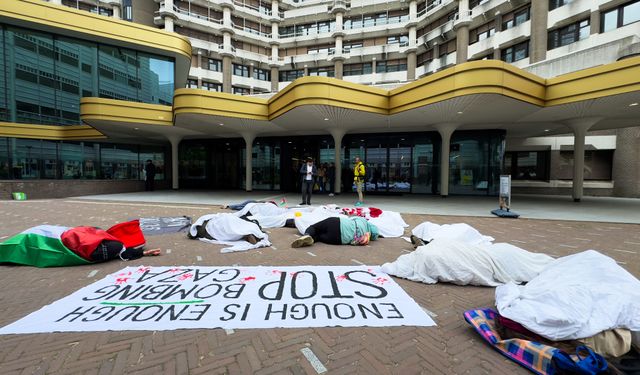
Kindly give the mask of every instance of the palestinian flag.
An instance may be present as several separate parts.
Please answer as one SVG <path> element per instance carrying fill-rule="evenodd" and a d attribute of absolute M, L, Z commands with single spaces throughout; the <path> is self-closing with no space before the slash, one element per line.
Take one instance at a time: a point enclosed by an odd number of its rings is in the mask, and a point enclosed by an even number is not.
<path fill-rule="evenodd" d="M 29 229 L 8 239 L 4 242 L 0 243 L 0 262 L 4 262 L 41 267 L 73 266 L 78 265 L 91 264 L 91 262 L 77 255 L 71 250 L 64 246 L 61 240 L 62 233 L 68 230 L 68 227 L 47 225 L 40 225 Z"/>

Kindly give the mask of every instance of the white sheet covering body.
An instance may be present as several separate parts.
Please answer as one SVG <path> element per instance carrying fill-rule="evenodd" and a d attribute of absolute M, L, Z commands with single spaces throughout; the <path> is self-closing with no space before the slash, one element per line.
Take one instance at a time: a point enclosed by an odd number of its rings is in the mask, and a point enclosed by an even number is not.
<path fill-rule="evenodd" d="M 427 245 L 418 247 L 414 252 L 400 256 L 396 261 L 384 264 L 381 270 L 391 275 L 429 284 L 433 284 L 439 281 L 463 285 L 495 286 L 510 282 L 519 283 L 529 281 L 539 274 L 554 259 L 547 255 L 532 253 L 507 243 L 476 245 L 456 240 L 445 238 L 436 238 Z"/>
<path fill-rule="evenodd" d="M 190 234 L 194 237 L 197 233 L 196 227 L 202 225 L 205 221 L 209 220 L 206 225 L 206 231 L 216 240 L 211 240 L 203 238 L 198 238 L 204 242 L 231 246 L 221 250 L 222 253 L 241 251 L 270 246 L 271 244 L 266 233 L 262 232 L 258 226 L 253 223 L 240 218 L 231 213 L 219 213 L 201 216 L 190 228 Z M 245 235 L 253 234 L 257 238 L 261 240 L 255 244 L 252 244 L 242 239 Z"/>
<path fill-rule="evenodd" d="M 586 338 L 606 330 L 617 328 L 626 328 L 632 331 L 640 331 L 640 281 L 617 264 L 613 259 L 593 250 L 583 252 L 557 259 L 526 285 L 522 286 L 507 284 L 496 289 L 496 304 L 500 314 L 521 324 L 530 330 L 551 340 L 562 340 Z"/>
<path fill-rule="evenodd" d="M 448 239 L 457 240 L 471 244 L 477 245 L 482 244 L 489 244 L 495 241 L 493 237 L 483 235 L 470 225 L 464 223 L 448 224 L 440 225 L 430 222 L 423 222 L 417 226 L 412 230 L 412 234 L 421 239 L 428 241 L 438 238 L 441 239 L 445 238 Z"/>

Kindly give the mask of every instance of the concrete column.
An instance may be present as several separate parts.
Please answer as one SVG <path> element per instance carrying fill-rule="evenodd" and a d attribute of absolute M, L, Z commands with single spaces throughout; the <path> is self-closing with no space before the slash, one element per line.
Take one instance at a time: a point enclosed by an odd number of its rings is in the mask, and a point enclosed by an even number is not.
<path fill-rule="evenodd" d="M 164 30 L 168 32 L 174 32 L 174 21 L 172 17 L 167 16 L 165 17 L 164 18 Z"/>
<path fill-rule="evenodd" d="M 337 12 L 336 15 L 335 27 L 335 31 L 342 31 L 343 29 L 343 19 L 344 15 L 343 12 Z"/>
<path fill-rule="evenodd" d="M 574 151 L 573 156 L 574 160 L 573 181 L 573 191 L 572 195 L 574 202 L 580 202 L 583 195 L 584 169 L 584 162 L 585 140 L 587 131 L 594 125 L 602 119 L 601 117 L 590 117 L 586 118 L 582 118 L 569 120 L 564 123 L 574 131 Z"/>
<path fill-rule="evenodd" d="M 415 80 L 416 67 L 417 63 L 417 58 L 416 53 L 417 52 L 413 51 L 407 54 L 407 81 Z"/>
<path fill-rule="evenodd" d="M 279 49 L 278 45 L 275 45 L 275 44 L 271 46 L 271 59 L 273 62 L 277 62 L 279 57 Z"/>
<path fill-rule="evenodd" d="M 372 58 L 372 84 L 375 84 L 377 75 L 376 71 L 376 67 L 377 63 L 376 62 L 376 57 Z"/>
<path fill-rule="evenodd" d="M 417 17 L 417 1 L 415 0 L 411 0 L 409 3 L 409 19 L 411 20 L 415 20 Z"/>
<path fill-rule="evenodd" d="M 279 4 L 277 0 L 273 0 L 271 4 L 272 4 L 272 15 L 276 17 L 278 16 L 279 10 Z"/>
<path fill-rule="evenodd" d="M 228 6 L 224 6 L 226 7 L 223 7 L 223 22 L 224 26 L 231 28 L 232 28 L 231 14 L 231 10 Z"/>
<path fill-rule="evenodd" d="M 494 49 L 493 54 L 493 59 L 497 60 L 501 60 L 501 51 L 498 47 L 497 49 Z"/>
<path fill-rule="evenodd" d="M 411 26 L 408 31 L 409 46 L 412 47 L 416 46 L 417 34 L 417 30 L 415 26 Z"/>
<path fill-rule="evenodd" d="M 341 154 L 341 143 L 346 131 L 345 129 L 337 128 L 333 128 L 329 130 L 334 140 L 334 148 L 335 152 L 334 156 L 335 160 L 335 181 L 334 192 L 338 194 L 341 192 L 341 179 L 342 175 Z"/>
<path fill-rule="evenodd" d="M 223 69 L 223 92 L 230 93 L 232 92 L 232 58 L 226 54 L 223 58 L 222 71 Z"/>
<path fill-rule="evenodd" d="M 303 76 L 307 77 L 309 75 L 308 72 L 308 67 L 309 66 L 305 65 L 304 64 L 303 71 L 304 69 Z"/>
<path fill-rule="evenodd" d="M 495 16 L 494 20 L 495 30 L 496 33 L 502 31 L 502 14 L 498 13 Z"/>
<path fill-rule="evenodd" d="M 338 79 L 342 79 L 343 77 L 343 67 L 344 61 L 341 59 L 336 59 L 334 63 L 334 77 Z"/>
<path fill-rule="evenodd" d="M 342 55 L 343 47 L 343 36 L 339 35 L 341 36 L 336 36 L 335 41 L 335 54 L 336 56 L 340 56 Z"/>
<path fill-rule="evenodd" d="M 254 64 L 252 63 L 250 63 L 248 73 L 249 71 L 249 78 L 253 78 L 254 66 Z"/>
<path fill-rule="evenodd" d="M 171 144 L 171 155 L 172 177 L 172 189 L 176 191 L 179 187 L 179 146 L 182 136 L 172 135 L 167 137 Z"/>
<path fill-rule="evenodd" d="M 196 66 L 199 70 L 202 66 L 202 51 L 200 50 L 198 50 L 197 57 Z"/>
<path fill-rule="evenodd" d="M 277 40 L 279 35 L 279 26 L 278 22 L 273 22 L 271 23 L 272 33 L 272 39 Z"/>
<path fill-rule="evenodd" d="M 456 30 L 456 64 L 465 63 L 468 59 L 469 34 L 469 28 L 468 24 L 464 24 L 458 26 Z"/>
<path fill-rule="evenodd" d="M 599 9 L 595 7 L 596 8 L 591 10 L 590 19 L 590 34 L 592 35 L 600 33 L 600 29 L 601 15 Z"/>
<path fill-rule="evenodd" d="M 202 88 L 202 79 L 203 78 L 199 77 L 197 79 L 197 86 L 199 89 Z"/>
<path fill-rule="evenodd" d="M 449 187 L 449 169 L 450 147 L 450 140 L 452 134 L 458 126 L 458 124 L 448 123 L 442 123 L 435 126 L 436 130 L 440 133 L 442 139 L 441 148 L 441 159 L 440 163 L 441 167 L 440 180 L 440 193 L 443 198 L 448 197 Z"/>
<path fill-rule="evenodd" d="M 231 33 L 227 32 L 224 32 L 223 35 L 223 48 L 226 50 L 230 51 L 232 46 L 231 41 Z"/>
<path fill-rule="evenodd" d="M 278 91 L 279 83 L 279 71 L 278 67 L 271 67 L 271 92 L 276 92 Z"/>
<path fill-rule="evenodd" d="M 121 19 L 121 16 L 120 7 L 116 5 L 114 5 L 112 6 L 113 14 L 113 18 L 116 19 Z"/>
<path fill-rule="evenodd" d="M 548 1 L 531 1 L 531 38 L 529 47 L 530 49 L 530 63 L 538 62 L 546 59 L 548 32 L 547 25 L 548 21 L 549 3 Z"/>
<path fill-rule="evenodd" d="M 242 137 L 244 138 L 246 146 L 246 158 L 245 163 L 246 161 L 245 170 L 245 189 L 248 193 L 252 191 L 252 146 L 256 136 L 254 133 L 242 133 Z"/>

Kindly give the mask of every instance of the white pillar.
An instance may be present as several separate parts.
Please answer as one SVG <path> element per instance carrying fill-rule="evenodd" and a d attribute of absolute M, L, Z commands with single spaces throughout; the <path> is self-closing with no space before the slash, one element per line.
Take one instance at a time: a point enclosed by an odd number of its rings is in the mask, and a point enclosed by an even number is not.
<path fill-rule="evenodd" d="M 168 139 L 171 144 L 171 155 L 172 177 L 172 189 L 177 190 L 179 187 L 179 145 L 182 138 L 181 136 L 169 136 Z"/>
<path fill-rule="evenodd" d="M 271 59 L 273 62 L 277 62 L 278 60 L 279 54 L 279 50 L 278 45 L 275 45 L 275 44 L 270 47 L 272 48 Z"/>
<path fill-rule="evenodd" d="M 277 0 L 273 0 L 271 4 L 272 4 L 272 15 L 275 17 L 277 17 L 279 12 L 279 5 Z"/>
<path fill-rule="evenodd" d="M 117 5 L 113 5 L 112 9 L 113 11 L 113 18 L 117 19 L 121 19 L 120 11 L 120 7 Z"/>
<path fill-rule="evenodd" d="M 164 30 L 168 32 L 174 32 L 174 21 L 172 17 L 167 16 L 165 17 L 164 18 Z"/>
<path fill-rule="evenodd" d="M 334 192 L 339 194 L 341 191 L 341 179 L 342 175 L 341 154 L 341 143 L 346 131 L 345 129 L 333 128 L 329 130 L 333 138 L 334 142 L 334 153 L 335 163 L 334 161 L 335 169 L 335 179 Z"/>
<path fill-rule="evenodd" d="M 223 9 L 223 22 L 224 26 L 231 28 L 232 27 L 231 24 L 232 23 L 231 18 L 231 10 L 229 7 L 225 6 Z"/>
<path fill-rule="evenodd" d="M 248 193 L 252 191 L 252 150 L 253 142 L 256 136 L 254 133 L 242 133 L 242 136 L 245 141 L 246 145 L 245 170 L 245 189 Z"/>
<path fill-rule="evenodd" d="M 586 118 L 572 119 L 565 122 L 566 125 L 574 131 L 574 151 L 573 156 L 574 160 L 573 181 L 572 186 L 573 188 L 572 195 L 574 202 L 580 202 L 583 195 L 584 169 L 584 162 L 585 140 L 587 131 L 594 125 L 602 119 L 601 117 L 588 117 Z"/>
<path fill-rule="evenodd" d="M 440 180 L 440 193 L 443 198 L 448 196 L 449 188 L 449 169 L 450 147 L 450 140 L 452 134 L 458 126 L 458 124 L 448 123 L 444 123 L 435 125 L 436 130 L 440 133 L 442 139 L 441 146 L 441 159 L 440 163 L 441 167 Z"/>
<path fill-rule="evenodd" d="M 342 12 L 338 12 L 337 14 L 336 12 L 335 30 L 336 31 L 342 31 L 343 29 L 343 14 Z"/>
<path fill-rule="evenodd" d="M 342 55 L 343 47 L 343 38 L 340 34 L 340 36 L 336 36 L 335 41 L 335 54 L 338 56 Z"/>

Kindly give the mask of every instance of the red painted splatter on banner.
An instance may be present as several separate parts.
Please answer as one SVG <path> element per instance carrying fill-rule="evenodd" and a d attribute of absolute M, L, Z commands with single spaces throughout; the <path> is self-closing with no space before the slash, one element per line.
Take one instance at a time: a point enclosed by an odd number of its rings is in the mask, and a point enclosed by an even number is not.
<path fill-rule="evenodd" d="M 142 266 L 138 268 L 136 272 L 139 273 L 143 273 L 148 271 L 152 268 L 148 266 Z"/>
<path fill-rule="evenodd" d="M 120 273 L 116 276 L 131 276 L 132 274 L 132 272 L 130 271 L 125 273 L 123 272 L 124 273 Z"/>
<path fill-rule="evenodd" d="M 341 282 L 339 281 L 344 281 L 346 279 L 346 275 L 342 274 L 344 275 L 340 275 L 336 276 L 336 281 Z"/>
<path fill-rule="evenodd" d="M 384 283 L 388 281 L 388 279 L 383 277 L 379 277 L 375 279 L 374 280 L 374 284 L 383 285 Z"/>
<path fill-rule="evenodd" d="M 189 273 L 185 273 L 187 274 L 180 275 L 178 278 L 178 280 L 183 281 L 189 279 L 193 277 L 193 274 Z"/>
<path fill-rule="evenodd" d="M 247 276 L 249 277 L 242 278 L 239 282 L 243 284 L 249 281 L 252 281 L 256 279 L 254 276 Z"/>
<path fill-rule="evenodd" d="M 115 282 L 116 285 L 124 284 L 127 283 L 129 278 L 127 277 L 120 277 L 122 278 L 117 278 Z"/>
<path fill-rule="evenodd" d="M 173 268 L 167 271 L 170 273 L 175 273 L 183 271 L 179 268 Z"/>

